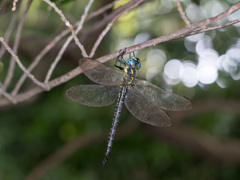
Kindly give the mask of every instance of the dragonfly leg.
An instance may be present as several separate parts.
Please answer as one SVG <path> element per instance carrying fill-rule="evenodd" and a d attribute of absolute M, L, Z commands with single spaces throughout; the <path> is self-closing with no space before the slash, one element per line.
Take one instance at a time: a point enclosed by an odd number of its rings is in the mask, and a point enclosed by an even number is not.
<path fill-rule="evenodd" d="M 125 48 L 121 51 L 120 49 L 119 54 L 116 59 L 115 63 L 115 67 L 120 68 L 118 69 L 123 70 L 126 64 L 125 60 L 123 58 L 124 53 L 126 52 L 126 48 Z M 118 62 L 119 64 L 120 65 L 117 64 Z M 122 67 L 123 64 L 124 67 Z"/>
<path fill-rule="evenodd" d="M 134 51 L 133 52 L 133 57 L 136 57 Z"/>

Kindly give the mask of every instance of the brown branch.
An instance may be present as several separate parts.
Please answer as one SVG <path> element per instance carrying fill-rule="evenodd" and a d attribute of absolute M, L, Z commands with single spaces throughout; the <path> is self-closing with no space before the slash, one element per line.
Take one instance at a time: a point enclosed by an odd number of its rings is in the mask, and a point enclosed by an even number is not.
<path fill-rule="evenodd" d="M 6 31 L 6 33 L 4 37 L 6 43 L 8 43 L 10 36 L 13 30 L 15 25 L 16 25 L 17 20 L 17 16 L 15 15 L 14 14 L 10 21 L 10 23 Z M 0 59 L 1 59 L 6 50 L 6 49 L 3 45 L 0 49 Z"/>
<path fill-rule="evenodd" d="M 24 11 L 23 15 L 19 24 L 17 28 L 17 31 L 16 36 L 14 42 L 13 51 L 16 55 L 18 50 L 22 29 L 26 18 L 26 16 L 28 12 L 30 7 L 33 0 L 28 0 L 27 4 Z M 15 68 L 15 61 L 13 57 L 12 57 L 10 61 L 10 65 L 7 72 L 7 76 L 4 82 L 3 86 L 3 90 L 6 90 L 8 87 L 13 77 L 14 72 Z"/>
<path fill-rule="evenodd" d="M 197 30 L 189 34 L 192 35 L 197 34 L 205 32 L 214 30 L 221 29 L 226 27 L 240 22 L 240 19 L 235 19 L 237 20 L 233 20 L 228 22 L 221 25 L 216 26 L 212 27 L 205 28 L 198 30 Z"/>
<path fill-rule="evenodd" d="M 96 11 L 92 13 L 86 17 L 86 21 L 93 18 L 94 17 L 98 16 L 98 15 L 102 14 L 113 7 L 116 3 L 116 1 L 114 1 L 110 3 L 101 8 Z"/>
<path fill-rule="evenodd" d="M 130 6 L 129 6 L 123 11 L 113 18 L 113 19 L 106 27 L 99 36 L 94 45 L 89 56 L 91 58 L 93 57 L 96 51 L 96 50 L 101 42 L 103 38 L 104 38 L 107 33 L 111 28 L 116 21 L 124 14 L 130 10 L 136 7 L 141 3 L 144 1 L 142 0 L 140 0 L 138 1 Z"/>
<path fill-rule="evenodd" d="M 10 36 L 13 30 L 15 25 L 16 25 L 17 20 L 17 16 L 15 14 L 11 19 L 10 23 L 6 31 L 6 33 L 4 37 L 6 43 L 8 43 L 8 42 L 10 38 Z M 2 94 L 9 100 L 14 104 L 15 104 L 15 102 L 11 96 L 6 92 L 4 92 L 6 91 L 2 89 L 2 86 L 0 86 L 1 90 L 0 91 L 0 98 Z M 6 50 L 5 46 L 2 46 L 0 49 L 0 61 L 1 59 L 4 54 Z M 1 64 L 1 60 L 0 62 Z"/>
<path fill-rule="evenodd" d="M 96 34 L 98 34 L 99 30 L 106 28 L 107 24 L 120 13 L 133 4 L 140 0 L 131 0 L 130 2 L 121 6 L 116 9 L 114 9 L 111 13 L 106 15 L 102 20 L 98 21 L 91 26 L 92 27 L 87 28 L 81 32 L 81 36 L 80 38 L 83 42 L 87 42 L 88 43 L 93 40 L 94 40 L 95 43 L 96 38 L 97 40 Z M 140 5 L 142 5 L 147 2 L 151 1 L 152 0 L 144 0 L 142 4 Z"/>
<path fill-rule="evenodd" d="M 70 32 L 68 28 L 67 30 L 66 30 L 62 32 L 58 35 L 43 49 L 36 57 L 28 68 L 27 71 L 31 72 L 40 62 L 43 57 L 55 46 L 58 42 Z M 23 74 L 17 83 L 13 90 L 11 94 L 14 96 L 16 95 L 24 82 L 27 76 L 24 72 Z"/>
<path fill-rule="evenodd" d="M 107 139 L 108 132 L 105 132 L 101 133 L 89 133 L 81 135 L 67 143 L 60 148 L 54 153 L 45 159 L 39 164 L 35 167 L 33 169 L 28 175 L 25 180 L 35 180 L 39 179 L 45 175 L 47 171 L 48 171 L 56 166 L 68 158 L 74 153 L 78 150 L 79 150 L 93 143 L 100 142 L 108 140 Z M 138 126 L 138 122 L 135 120 L 128 120 L 124 125 L 120 126 L 117 134 L 116 135 L 116 139 L 123 138 L 133 132 L 136 127 Z M 101 165 L 100 161 L 99 164 Z"/>
<path fill-rule="evenodd" d="M 48 88 L 50 89 L 66 82 L 75 77 L 81 73 L 81 71 L 79 67 L 78 67 L 61 76 L 50 81 L 47 85 Z M 41 93 L 41 92 L 45 91 L 44 89 L 38 86 L 37 86 L 23 93 L 21 93 L 15 96 L 15 102 L 17 103 L 22 102 L 26 100 L 31 98 L 37 94 Z M 10 103 L 7 99 L 3 98 L 0 98 L 0 107 L 6 106 L 11 104 Z"/>
<path fill-rule="evenodd" d="M 6 96 L 6 99 L 10 101 L 12 104 L 16 104 L 16 103 L 15 99 L 1 88 L 1 85 L 0 88 L 0 94 L 2 94 L 5 98 Z"/>
<path fill-rule="evenodd" d="M 75 36 L 70 36 L 64 44 L 61 49 L 53 63 L 52 63 L 48 72 L 47 73 L 45 80 L 44 79 L 45 84 L 48 83 L 51 76 L 57 64 L 60 60 L 62 56 L 62 55 L 65 51 L 68 46 L 74 37 Z M 83 24 L 85 21 L 85 19 L 92 4 L 94 0 L 90 0 L 88 4 L 85 8 L 84 14 L 83 14 L 76 30 L 76 35 L 82 28 Z M 75 31 L 74 32 L 75 34 Z"/>
<path fill-rule="evenodd" d="M 63 83 L 73 78 L 82 72 L 79 70 L 81 69 L 77 68 L 73 70 L 60 77 L 53 80 L 46 84 L 49 90 L 54 87 Z M 38 87 L 36 87 L 24 93 L 19 94 L 15 96 L 16 103 L 17 102 L 21 102 L 30 98 L 36 94 L 40 93 L 40 92 L 44 91 L 44 90 Z M 138 1 L 139 0 L 134 0 L 125 5 L 116 9 L 114 13 L 110 16 L 109 16 L 110 18 L 113 17 L 122 11 L 124 11 L 125 8 L 132 5 L 134 3 Z M 7 99 L 1 98 L 0 99 L 0 107 L 5 105 L 9 105 L 9 101 Z"/>
<path fill-rule="evenodd" d="M 62 12 L 55 4 L 56 3 L 54 3 L 49 0 L 42 0 L 51 6 L 60 16 L 62 20 L 69 29 L 71 30 L 73 38 L 74 38 L 76 44 L 80 49 L 82 53 L 83 57 L 88 57 L 88 54 L 87 54 L 85 49 L 83 45 L 82 45 L 77 37 L 76 33 L 73 28 L 73 27 L 70 23 L 66 18 Z"/>
<path fill-rule="evenodd" d="M 137 44 L 127 48 L 126 50 L 126 54 L 134 51 L 138 51 L 164 42 L 177 39 L 191 35 L 192 32 L 202 28 L 204 28 L 208 25 L 213 23 L 223 18 L 228 15 L 229 15 L 240 8 L 240 2 L 231 7 L 227 10 L 214 17 L 208 19 L 191 25 L 191 27 L 189 27 L 183 28 L 174 32 L 157 38 L 147 41 Z M 119 51 L 116 51 L 111 54 L 98 58 L 97 60 L 101 62 L 105 62 L 112 59 L 116 58 L 119 53 Z"/>
<path fill-rule="evenodd" d="M 42 50 L 36 57 L 28 68 L 27 70 L 30 72 L 38 65 L 41 60 L 56 44 L 64 37 L 69 33 L 72 32 L 68 29 L 67 29 L 63 31 L 58 35 Z M 86 17 L 85 21 L 89 20 L 94 17 L 102 13 L 112 7 L 117 2 L 112 2 L 96 11 L 92 13 Z M 14 96 L 16 95 L 21 87 L 27 76 L 24 72 L 23 74 L 19 80 L 14 88 L 14 89 L 11 94 Z M 74 27 L 76 27 L 78 26 L 80 22 L 76 22 L 78 23 L 75 23 Z M 4 46 L 3 49 L 4 50 L 5 50 Z M 121 8 L 122 7 L 118 8 L 121 9 Z"/>
<path fill-rule="evenodd" d="M 41 87 L 46 90 L 46 86 L 35 78 L 32 74 L 28 71 L 27 70 L 23 65 L 18 57 L 13 51 L 7 44 L 1 36 L 0 39 L 0 43 L 1 41 L 3 45 L 6 49 L 11 55 L 17 63 L 22 70 L 33 82 L 34 83 L 40 87 Z"/>
<path fill-rule="evenodd" d="M 176 4 L 177 4 L 178 10 L 181 16 L 181 17 L 188 27 L 192 26 L 191 25 L 191 24 L 187 17 L 186 16 L 186 15 L 179 0 L 175 0 Z"/>

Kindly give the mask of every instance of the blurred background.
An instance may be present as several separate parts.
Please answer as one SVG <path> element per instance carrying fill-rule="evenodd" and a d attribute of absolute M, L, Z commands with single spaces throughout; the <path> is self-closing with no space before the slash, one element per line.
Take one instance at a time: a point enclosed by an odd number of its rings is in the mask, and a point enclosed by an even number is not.
<path fill-rule="evenodd" d="M 66 90 L 73 86 L 80 84 L 89 84 L 93 83 L 82 74 L 66 83 L 14 106 L 1 107 L 0 112 L 0 179 L 6 180 L 25 179 L 40 179 L 44 180 L 79 179 L 85 180 L 106 179 L 166 179 L 170 180 L 187 179 L 197 179 L 201 180 L 214 179 L 240 179 L 240 101 L 239 85 L 240 73 L 240 23 L 225 28 L 166 42 L 134 53 L 141 59 L 142 67 L 138 74 L 139 79 L 145 79 L 166 90 L 185 96 L 193 102 L 193 109 L 186 112 L 168 112 L 172 120 L 172 126 L 168 128 L 158 128 L 142 123 L 136 119 L 124 107 L 120 119 L 120 123 L 109 160 L 106 166 L 102 168 L 102 162 L 106 148 L 108 133 L 111 127 L 115 104 L 106 107 L 96 108 L 84 106 L 71 101 L 65 95 Z M 94 58 L 100 57 L 123 48 L 168 34 L 186 26 L 179 14 L 175 1 L 165 0 L 154 0 L 145 3 L 124 15 L 115 23 L 110 31 L 104 38 Z M 21 36 L 18 55 L 24 65 L 28 66 L 42 49 L 55 37 L 67 28 L 54 10 L 42 1 L 34 1 L 27 15 Z M 215 16 L 234 5 L 238 0 L 182 0 L 181 3 L 189 20 L 193 23 Z M 102 26 L 97 24 L 120 5 L 118 4 L 104 13 L 85 22 L 84 26 L 78 37 L 85 46 L 88 52 L 106 24 Z M 17 5 L 17 11 L 11 12 L 12 0 L 1 0 L 0 5 L 0 36 L 4 36 L 11 21 L 20 21 L 27 0 L 20 1 Z M 82 56 L 77 46 L 72 42 L 67 49 L 53 74 L 53 78 L 57 77 L 78 66 L 78 61 Z M 54 0 L 56 4 L 73 24 L 81 18 L 88 1 L 70 0 Z M 68 37 L 64 37 L 43 59 L 33 73 L 39 80 L 43 80 L 50 65 Z M 6 52 L 0 60 L 0 82 L 3 83 L 9 66 L 10 55 Z M 93 3 L 90 13 L 111 2 L 110 0 L 98 0 Z M 219 25 L 240 17 L 240 9 L 231 15 L 214 24 Z M 22 72 L 17 66 L 13 81 L 8 90 L 10 93 Z M 22 88 L 21 92 L 34 86 L 28 78 Z M 12 47 L 16 32 L 15 28 L 8 44 Z M 113 67 L 114 59 L 106 64 Z M 128 1 L 120 1 L 124 4 Z"/>

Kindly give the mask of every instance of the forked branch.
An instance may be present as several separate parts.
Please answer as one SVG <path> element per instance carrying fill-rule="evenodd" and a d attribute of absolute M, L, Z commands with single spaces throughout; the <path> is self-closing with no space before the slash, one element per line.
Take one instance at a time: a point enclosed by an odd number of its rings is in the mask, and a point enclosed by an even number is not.
<path fill-rule="evenodd" d="M 0 97 L 0 107 L 4 106 L 9 105 L 14 102 L 17 103 L 27 100 L 33 96 L 46 90 L 50 90 L 55 87 L 70 80 L 79 74 L 82 73 L 80 69 L 76 68 L 67 73 L 56 78 L 52 80 L 50 80 L 51 75 L 66 48 L 65 46 L 68 46 L 70 40 L 63 44 L 62 51 L 60 51 L 53 64 L 48 71 L 48 75 L 47 75 L 44 83 L 40 82 L 31 74 L 31 70 L 36 66 L 43 57 L 51 48 L 55 46 L 58 41 L 66 35 L 69 31 L 65 30 L 62 34 L 58 36 L 49 44 L 46 47 L 36 58 L 34 62 L 27 68 L 21 65 L 21 63 L 16 54 L 11 53 L 15 60 L 20 66 L 24 73 L 11 94 L 7 93 L 4 88 L 0 93 L 3 94 L 8 95 L 8 97 Z M 240 8 L 240 2 L 234 5 L 225 11 L 216 16 L 197 23 L 191 24 L 187 18 L 181 5 L 179 1 L 176 0 L 177 5 L 182 18 L 187 25 L 187 27 L 181 29 L 169 34 L 134 45 L 126 48 L 126 53 L 137 51 L 168 41 L 204 32 L 218 29 L 223 28 L 227 26 L 239 23 L 240 19 L 238 19 L 216 26 L 208 26 L 231 14 Z M 127 4 L 115 10 L 113 13 L 117 12 L 112 19 L 106 26 L 106 27 L 99 36 L 92 48 L 90 56 L 94 55 L 99 45 L 108 31 L 120 16 L 130 10 L 149 1 L 146 0 L 132 0 Z M 49 4 L 61 17 L 64 22 L 68 27 L 72 33 L 72 35 L 69 39 L 75 38 L 75 42 L 80 42 L 76 36 L 75 30 L 73 30 L 73 26 L 67 21 L 61 10 L 58 9 L 55 4 L 54 4 L 48 0 L 42 0 Z M 89 1 L 89 5 L 85 8 L 85 12 L 82 17 L 77 29 L 81 30 L 83 22 L 87 19 L 103 12 L 110 7 L 114 6 L 114 2 L 109 4 L 100 10 L 95 12 L 91 16 L 87 16 L 90 5 L 94 1 Z M 24 81 L 27 76 L 34 82 L 37 86 L 24 92 L 18 93 L 18 92 Z M 97 58 L 97 60 L 103 63 L 109 60 L 116 58 L 120 50 L 118 50 L 110 54 Z M 88 56 L 83 45 L 80 45 L 77 43 L 82 52 L 83 56 Z M 5 42 L 4 46 L 7 50 L 8 45 Z M 1 42 L 4 43 L 3 38 L 1 38 Z"/>

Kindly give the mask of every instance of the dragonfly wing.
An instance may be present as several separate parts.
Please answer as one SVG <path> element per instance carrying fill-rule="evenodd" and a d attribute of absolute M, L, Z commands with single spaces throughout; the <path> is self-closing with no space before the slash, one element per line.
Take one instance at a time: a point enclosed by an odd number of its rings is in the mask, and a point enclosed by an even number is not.
<path fill-rule="evenodd" d="M 135 89 L 133 88 L 129 88 L 125 98 L 125 104 L 128 109 L 135 117 L 141 121 L 146 123 L 152 125 L 160 127 L 167 127 L 171 125 L 171 121 L 170 118 L 167 113 L 150 101 L 149 101 L 140 93 Z"/>
<path fill-rule="evenodd" d="M 89 58 L 84 58 L 79 61 L 79 65 L 84 74 L 90 79 L 94 82 L 105 85 L 118 85 L 122 83 L 123 72 L 119 70 L 108 67 L 99 62 L 95 60 L 87 59 Z"/>
<path fill-rule="evenodd" d="M 94 85 L 78 85 L 68 89 L 66 93 L 67 97 L 76 102 L 82 104 L 89 106 L 97 107 L 106 106 L 111 104 L 114 103 L 118 96 L 119 91 L 119 87 L 117 86 L 112 86 Z"/>
<path fill-rule="evenodd" d="M 177 94 L 172 93 L 164 90 L 156 86 L 149 82 L 142 80 L 138 80 L 135 85 L 134 88 L 146 98 L 147 100 L 152 102 L 152 103 L 165 110 L 176 111 L 181 111 L 188 110 L 192 108 L 192 104 L 191 101 L 184 97 Z"/>

